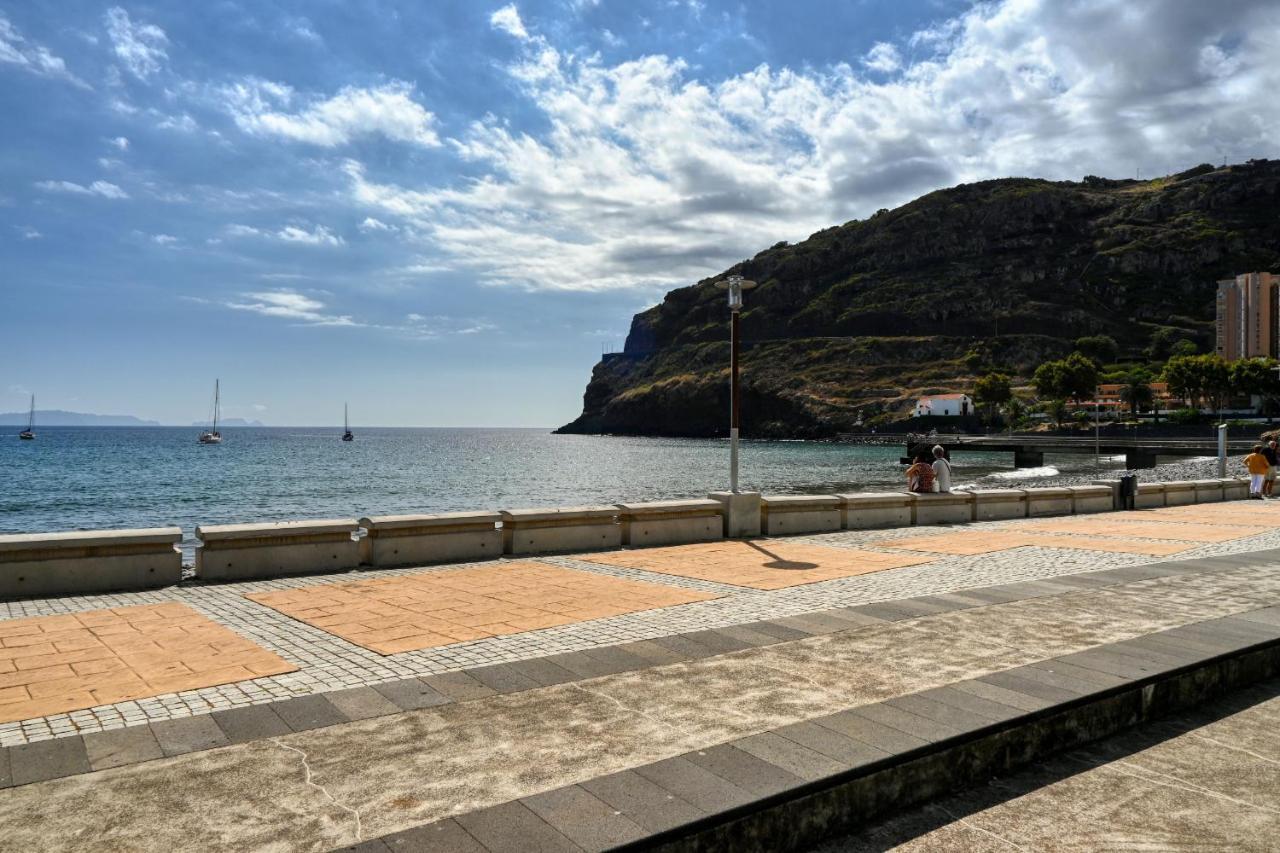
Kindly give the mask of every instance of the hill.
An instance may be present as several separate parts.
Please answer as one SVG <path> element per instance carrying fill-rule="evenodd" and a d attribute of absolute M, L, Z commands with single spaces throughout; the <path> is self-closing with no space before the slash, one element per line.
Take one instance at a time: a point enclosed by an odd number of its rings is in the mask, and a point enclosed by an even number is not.
<path fill-rule="evenodd" d="M 728 310 L 715 281 L 733 272 L 757 281 L 741 317 L 743 342 L 743 435 L 762 437 L 820 437 L 852 429 L 859 416 L 881 422 L 905 417 L 918 394 L 970 389 L 978 363 L 1025 377 L 1044 359 L 1064 356 L 1081 335 L 1109 334 L 1131 352 L 1141 351 L 1164 328 L 1211 349 L 1216 280 L 1247 271 L 1280 269 L 1280 161 L 1256 160 L 1220 168 L 1206 164 L 1173 176 L 1143 181 L 1087 177 L 1078 182 L 1009 177 L 938 190 L 891 211 L 820 231 L 798 245 L 778 244 L 716 276 L 668 293 L 661 304 L 634 316 L 623 352 L 606 356 L 596 365 L 584 397 L 584 412 L 561 432 L 686 436 L 725 435 L 728 405 Z"/>
<path fill-rule="evenodd" d="M 158 421 L 140 419 L 130 415 L 105 415 L 57 410 L 35 410 L 36 426 L 160 426 Z M 26 426 L 29 412 L 20 412 L 0 413 L 0 424 Z"/>
<path fill-rule="evenodd" d="M 219 426 L 236 427 L 261 427 L 265 425 L 262 422 L 257 420 L 249 420 L 242 418 L 235 417 L 220 419 Z M 196 422 L 192 422 L 191 426 L 196 427 L 209 427 L 209 421 L 200 421 Z"/>

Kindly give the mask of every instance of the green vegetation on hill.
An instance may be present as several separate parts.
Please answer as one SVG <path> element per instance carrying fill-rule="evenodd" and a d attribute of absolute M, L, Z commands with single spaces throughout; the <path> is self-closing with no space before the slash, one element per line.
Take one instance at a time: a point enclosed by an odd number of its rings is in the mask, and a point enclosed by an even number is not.
<path fill-rule="evenodd" d="M 795 246 L 781 243 L 726 271 L 757 280 L 743 314 L 743 434 L 767 437 L 819 437 L 853 429 L 860 418 L 881 422 L 905 417 L 922 393 L 971 390 L 977 377 L 997 371 L 1024 385 L 1043 361 L 1067 357 L 1078 345 L 1107 348 L 1102 336 L 1118 341 L 1118 352 L 1097 352 L 1103 361 L 1147 361 L 1210 348 L 1216 281 L 1243 271 L 1280 269 L 1280 160 L 1221 167 L 1205 166 L 1149 182 L 1088 177 L 1079 183 L 1016 178 L 979 182 L 931 193 L 895 210 L 820 231 Z M 723 293 L 712 285 L 722 274 L 668 293 L 662 303 L 634 317 L 624 351 L 597 363 L 585 394 L 583 414 L 562 431 L 701 436 L 724 435 L 728 402 L 728 314 Z"/>

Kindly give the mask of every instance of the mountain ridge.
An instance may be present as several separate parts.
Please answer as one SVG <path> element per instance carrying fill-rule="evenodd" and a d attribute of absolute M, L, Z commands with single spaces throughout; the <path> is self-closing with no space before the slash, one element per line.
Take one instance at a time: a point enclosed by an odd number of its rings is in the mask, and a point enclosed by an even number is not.
<path fill-rule="evenodd" d="M 1210 348 L 1216 280 L 1245 271 L 1280 269 L 1280 161 L 1255 160 L 1219 168 L 1208 164 L 1152 180 L 1002 178 L 937 190 L 891 210 L 821 230 L 798 244 L 779 243 L 717 275 L 667 293 L 661 303 L 634 316 L 623 352 L 606 356 L 594 367 L 581 415 L 560 432 L 719 437 L 727 433 L 728 311 L 714 281 L 733 272 L 758 282 L 741 315 L 743 343 L 743 435 L 762 437 L 816 438 L 853 429 L 860 420 L 885 421 L 905 417 L 916 395 L 971 388 L 975 350 L 983 366 L 1026 378 L 1041 361 L 1067 354 L 1075 337 L 1107 333 L 1135 352 L 1164 327 Z"/>

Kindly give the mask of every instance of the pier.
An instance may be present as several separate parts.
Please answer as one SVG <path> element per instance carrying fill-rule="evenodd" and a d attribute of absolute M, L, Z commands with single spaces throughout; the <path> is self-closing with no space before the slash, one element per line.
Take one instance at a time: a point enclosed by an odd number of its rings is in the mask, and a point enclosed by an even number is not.
<path fill-rule="evenodd" d="M 1160 457 L 1183 457 L 1216 456 L 1218 452 L 1216 438 L 1130 438 L 1104 437 L 1099 440 L 1092 437 L 1046 436 L 938 435 L 931 439 L 918 436 L 905 438 L 906 454 L 901 460 L 903 464 L 910 464 L 912 455 L 921 447 L 942 444 L 949 453 L 966 452 L 1012 452 L 1015 468 L 1042 467 L 1046 453 L 1100 454 L 1109 456 L 1124 455 L 1127 468 L 1132 470 L 1154 468 Z M 1228 439 L 1227 454 L 1246 454 L 1258 441 L 1253 438 Z"/>

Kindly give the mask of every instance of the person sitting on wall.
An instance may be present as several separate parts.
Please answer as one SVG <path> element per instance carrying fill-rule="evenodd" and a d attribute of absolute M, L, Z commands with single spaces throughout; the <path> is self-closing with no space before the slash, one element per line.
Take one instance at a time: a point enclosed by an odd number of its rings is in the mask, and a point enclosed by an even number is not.
<path fill-rule="evenodd" d="M 951 464 L 947 458 L 945 449 L 940 445 L 936 445 L 931 449 L 934 459 L 931 466 L 935 478 L 936 492 L 949 493 L 951 489 L 951 477 L 952 469 Z"/>
<path fill-rule="evenodd" d="M 1263 499 L 1262 491 L 1266 474 L 1271 467 L 1263 452 L 1263 445 L 1255 445 L 1251 454 L 1245 457 L 1243 461 L 1250 475 L 1249 498 L 1254 499 Z"/>
<path fill-rule="evenodd" d="M 930 458 L 927 452 L 921 451 L 916 455 L 914 463 L 906 471 L 909 491 L 915 493 L 929 493 L 933 491 L 934 477 L 934 471 L 930 463 Z"/>

